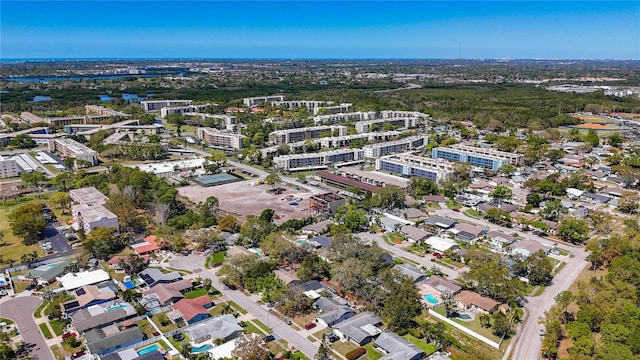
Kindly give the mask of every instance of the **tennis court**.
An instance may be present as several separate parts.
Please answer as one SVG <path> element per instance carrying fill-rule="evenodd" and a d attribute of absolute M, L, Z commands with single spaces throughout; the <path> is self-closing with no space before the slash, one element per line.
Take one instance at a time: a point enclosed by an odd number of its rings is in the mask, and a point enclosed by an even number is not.
<path fill-rule="evenodd" d="M 231 173 L 223 173 L 225 172 L 217 174 L 204 176 L 192 180 L 197 184 L 201 186 L 206 187 L 214 186 L 231 183 L 246 180 L 241 177 Z"/>

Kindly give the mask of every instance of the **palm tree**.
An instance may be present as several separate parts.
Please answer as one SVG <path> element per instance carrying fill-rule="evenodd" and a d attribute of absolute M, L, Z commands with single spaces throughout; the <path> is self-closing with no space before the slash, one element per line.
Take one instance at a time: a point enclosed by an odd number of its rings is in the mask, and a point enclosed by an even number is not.
<path fill-rule="evenodd" d="M 486 328 L 491 326 L 491 316 L 483 313 L 484 314 L 479 315 L 479 319 L 481 326 Z"/>
<path fill-rule="evenodd" d="M 269 175 L 265 177 L 264 183 L 272 186 L 272 189 L 275 189 L 277 185 L 279 185 L 282 181 L 281 177 L 278 174 L 274 173 L 273 174 L 269 174 Z"/>

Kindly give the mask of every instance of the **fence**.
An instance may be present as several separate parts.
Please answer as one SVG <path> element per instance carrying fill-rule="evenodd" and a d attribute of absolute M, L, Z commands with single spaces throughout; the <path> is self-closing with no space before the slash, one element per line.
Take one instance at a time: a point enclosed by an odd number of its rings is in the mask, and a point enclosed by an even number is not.
<path fill-rule="evenodd" d="M 436 312 L 429 308 L 428 312 L 433 316 L 447 323 L 469 335 L 499 350 L 500 345 L 494 341 L 491 340 L 475 332 L 460 324 L 455 322 L 440 314 Z"/>

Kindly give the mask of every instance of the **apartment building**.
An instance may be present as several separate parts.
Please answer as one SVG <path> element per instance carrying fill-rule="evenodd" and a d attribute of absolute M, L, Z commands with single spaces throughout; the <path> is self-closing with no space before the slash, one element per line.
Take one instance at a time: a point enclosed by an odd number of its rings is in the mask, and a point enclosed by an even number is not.
<path fill-rule="evenodd" d="M 282 107 L 288 110 L 292 109 L 305 108 L 314 109 L 319 108 L 332 103 L 332 102 L 321 101 L 309 100 L 294 100 L 286 101 L 270 101 L 271 105 L 275 107 Z"/>
<path fill-rule="evenodd" d="M 197 133 L 197 137 L 205 143 L 211 146 L 235 149 L 237 150 L 242 149 L 243 145 L 243 141 L 244 135 L 223 132 L 217 129 L 211 128 L 198 128 Z"/>
<path fill-rule="evenodd" d="M 426 120 L 430 118 L 430 115 L 414 111 L 410 111 L 388 110 L 384 110 L 380 112 L 380 118 L 386 119 L 389 118 L 416 118 Z"/>
<path fill-rule="evenodd" d="M 359 181 L 363 183 L 379 187 L 384 187 L 392 185 L 396 186 L 402 189 L 406 189 L 409 185 L 409 179 L 382 173 L 361 170 L 353 167 L 341 167 L 335 171 L 335 174 L 347 178 Z"/>
<path fill-rule="evenodd" d="M 333 137 L 319 138 L 311 140 L 315 143 L 319 143 L 321 147 L 332 148 L 348 146 L 352 141 L 357 139 L 366 138 L 370 142 L 385 142 L 390 140 L 395 137 L 399 136 L 401 133 L 397 131 L 390 131 L 386 132 L 366 133 L 349 135 Z"/>
<path fill-rule="evenodd" d="M 32 113 L 28 112 L 22 112 L 20 115 L 20 119 L 30 124 L 42 123 L 46 122 L 46 120 Z"/>
<path fill-rule="evenodd" d="M 319 138 L 324 133 L 328 132 L 333 135 L 337 132 L 337 136 L 343 136 L 347 135 L 347 127 L 343 126 L 315 126 L 313 127 L 307 127 L 274 131 L 269 135 L 270 143 L 275 145 L 291 143 L 301 141 L 308 139 Z"/>
<path fill-rule="evenodd" d="M 313 108 L 314 115 L 316 115 L 320 112 L 321 108 L 322 110 L 325 114 L 330 114 L 343 113 L 348 112 L 352 110 L 352 104 L 350 103 L 342 103 L 338 105 L 319 107 L 317 107 Z"/>
<path fill-rule="evenodd" d="M 64 158 L 71 157 L 77 160 L 82 160 L 88 162 L 93 166 L 98 164 L 98 153 L 84 145 L 74 140 L 67 138 L 54 138 L 49 140 L 48 147 L 50 151 L 54 152 Z"/>
<path fill-rule="evenodd" d="M 377 114 L 375 111 L 363 112 L 360 111 L 356 112 L 343 112 L 332 114 L 320 115 L 314 116 L 314 123 L 326 124 L 343 123 L 349 121 L 361 121 L 372 120 L 376 119 Z"/>
<path fill-rule="evenodd" d="M 212 104 L 202 104 L 200 105 L 192 105 L 180 106 L 164 107 L 160 109 L 160 117 L 164 118 L 169 115 L 174 114 L 199 113 L 204 110 Z"/>
<path fill-rule="evenodd" d="M 408 153 L 380 157 L 376 161 L 376 170 L 389 172 L 395 174 L 407 177 L 422 177 L 430 179 L 437 182 L 448 179 L 454 171 L 454 163 L 442 159 L 428 158 Z"/>
<path fill-rule="evenodd" d="M 94 187 L 87 187 L 78 189 L 70 190 L 69 194 L 71 199 L 74 203 L 71 207 L 72 216 L 75 221 L 74 225 L 77 227 L 77 230 L 82 229 L 86 234 L 98 227 L 109 227 L 119 230 L 118 221 L 118 217 L 105 207 L 109 199 Z"/>
<path fill-rule="evenodd" d="M 309 153 L 279 156 L 274 158 L 273 162 L 276 169 L 287 171 L 297 171 L 319 169 L 325 169 L 331 166 L 344 166 L 352 164 L 360 163 L 364 161 L 364 151 L 360 149 L 342 149 L 316 153 Z"/>
<path fill-rule="evenodd" d="M 16 177 L 20 175 L 21 170 L 17 163 L 16 159 L 11 159 L 4 157 L 0 154 L 0 178 L 7 178 Z"/>
<path fill-rule="evenodd" d="M 259 105 L 265 102 L 269 102 L 269 103 L 277 101 L 284 101 L 285 97 L 282 95 L 276 95 L 272 96 L 258 97 L 243 98 L 243 104 L 248 107 L 254 107 Z"/>
<path fill-rule="evenodd" d="M 159 111 L 163 108 L 168 107 L 172 107 L 187 106 L 192 104 L 192 100 L 146 100 L 140 102 L 141 107 L 144 112 L 155 112 Z"/>
<path fill-rule="evenodd" d="M 495 171 L 507 163 L 516 166 L 522 163 L 523 159 L 523 155 L 499 151 L 492 149 L 488 149 L 457 144 L 450 147 L 439 147 L 432 149 L 432 158 L 440 158 L 452 161 L 463 162 L 467 162 L 475 166 L 489 168 Z"/>
<path fill-rule="evenodd" d="M 415 127 L 422 122 L 420 119 L 415 117 L 405 117 L 403 118 L 387 118 L 371 120 L 364 121 L 360 121 L 355 123 L 355 128 L 358 133 L 367 133 L 373 131 L 374 126 L 379 129 L 383 128 L 385 124 L 389 124 L 397 128 L 406 129 Z"/>
<path fill-rule="evenodd" d="M 235 116 L 226 115 L 210 114 L 196 112 L 194 113 L 185 113 L 184 115 L 189 118 L 212 119 L 219 121 L 223 124 L 226 130 L 232 130 L 237 123 L 237 117 Z"/>
<path fill-rule="evenodd" d="M 414 135 L 416 136 L 411 136 L 398 140 L 367 145 L 363 147 L 364 151 L 365 157 L 370 158 L 376 158 L 387 155 L 405 152 L 424 148 L 428 142 L 428 136 L 424 135 Z"/>
<path fill-rule="evenodd" d="M 88 114 L 95 114 L 103 116 L 114 117 L 130 117 L 131 115 L 126 113 L 114 110 L 109 109 L 102 106 L 94 105 L 85 105 L 85 112 Z"/>

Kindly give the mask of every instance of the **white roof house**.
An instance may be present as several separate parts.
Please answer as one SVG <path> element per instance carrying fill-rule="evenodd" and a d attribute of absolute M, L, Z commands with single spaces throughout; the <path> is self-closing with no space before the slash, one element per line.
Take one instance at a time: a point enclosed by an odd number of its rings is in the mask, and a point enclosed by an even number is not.
<path fill-rule="evenodd" d="M 75 273 L 69 273 L 56 279 L 61 283 L 63 288 L 68 291 L 76 289 L 84 286 L 98 283 L 109 280 L 110 278 L 109 274 L 105 271 L 101 269 L 92 271 Z"/>
<path fill-rule="evenodd" d="M 449 249 L 454 250 L 460 247 L 452 240 L 433 236 L 425 240 L 425 243 L 429 245 L 433 249 L 439 252 L 443 252 Z"/>

